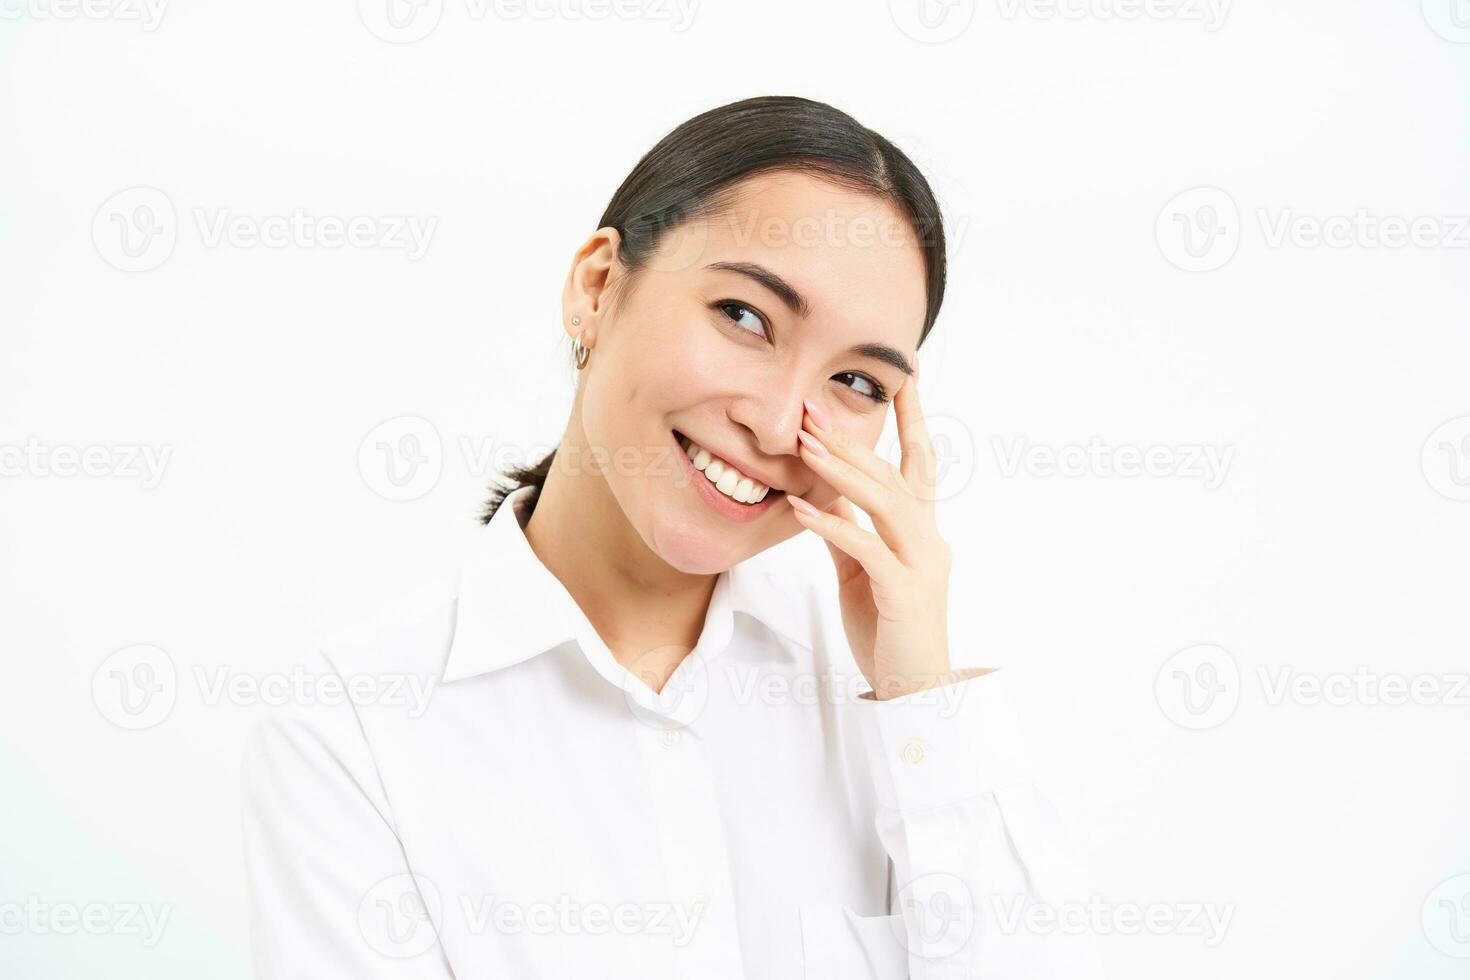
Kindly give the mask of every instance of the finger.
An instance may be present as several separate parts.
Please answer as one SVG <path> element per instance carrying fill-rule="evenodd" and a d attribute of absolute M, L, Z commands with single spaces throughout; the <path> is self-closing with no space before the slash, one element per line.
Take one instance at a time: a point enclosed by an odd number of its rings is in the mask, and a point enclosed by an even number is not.
<path fill-rule="evenodd" d="M 839 584 L 844 584 L 854 575 L 863 571 L 861 563 L 838 547 L 833 542 L 824 540 L 837 570 Z M 839 496 L 823 510 L 860 527 L 856 518 L 855 510 L 849 501 Z"/>
<path fill-rule="evenodd" d="M 906 378 L 894 397 L 896 419 L 901 449 L 900 473 L 913 493 L 928 501 L 934 501 L 936 485 L 937 458 L 921 408 L 917 387 L 917 375 Z"/>
<path fill-rule="evenodd" d="M 825 416 L 819 417 L 811 410 L 812 403 L 807 401 L 808 410 L 803 414 L 803 426 L 805 431 L 819 439 L 829 450 L 881 484 L 892 486 L 900 485 L 902 479 L 898 468 L 842 429 L 830 424 Z"/>
<path fill-rule="evenodd" d="M 875 583 L 896 586 L 898 575 L 906 569 L 879 536 L 860 527 L 851 518 L 818 510 L 803 498 L 787 495 L 797 520 L 832 545 L 859 563 Z M 805 504 L 814 511 L 810 514 L 799 504 Z"/>
<path fill-rule="evenodd" d="M 827 448 L 824 440 L 814 449 L 806 440 L 816 438 L 803 430 L 799 443 L 801 458 L 816 474 L 846 498 L 869 515 L 877 532 L 890 548 L 906 559 L 911 558 L 913 549 L 906 540 L 916 526 L 919 515 L 915 498 L 910 492 L 879 481 Z M 835 434 L 828 432 L 828 439 Z"/>

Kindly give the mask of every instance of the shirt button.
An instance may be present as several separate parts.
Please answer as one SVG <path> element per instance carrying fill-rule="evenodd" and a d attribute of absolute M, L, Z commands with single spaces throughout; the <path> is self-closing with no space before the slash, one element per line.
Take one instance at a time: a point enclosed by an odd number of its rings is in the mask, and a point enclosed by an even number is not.
<path fill-rule="evenodd" d="M 901 755 L 904 761 L 910 765 L 917 766 L 924 760 L 926 752 L 923 742 L 916 738 L 908 741 L 902 748 Z"/>
<path fill-rule="evenodd" d="M 666 728 L 661 730 L 659 736 L 659 741 L 662 746 L 667 749 L 672 749 L 677 747 L 680 741 L 681 735 L 679 730 Z"/>

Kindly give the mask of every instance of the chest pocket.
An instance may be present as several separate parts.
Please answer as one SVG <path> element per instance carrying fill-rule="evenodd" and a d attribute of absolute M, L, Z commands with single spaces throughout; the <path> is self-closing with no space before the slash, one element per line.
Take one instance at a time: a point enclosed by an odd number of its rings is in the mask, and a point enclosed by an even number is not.
<path fill-rule="evenodd" d="M 862 916 L 841 905 L 803 905 L 800 910 L 804 973 L 805 980 L 906 980 L 908 973 L 907 952 L 901 938 L 905 934 L 901 915 Z"/>

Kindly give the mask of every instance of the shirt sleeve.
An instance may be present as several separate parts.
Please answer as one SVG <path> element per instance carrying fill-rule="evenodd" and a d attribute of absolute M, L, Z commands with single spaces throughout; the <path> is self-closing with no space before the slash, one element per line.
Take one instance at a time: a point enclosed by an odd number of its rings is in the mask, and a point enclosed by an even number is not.
<path fill-rule="evenodd" d="M 330 980 L 370 977 L 397 980 L 452 980 L 435 929 L 440 898 L 427 881 L 413 875 L 407 863 L 375 765 L 352 704 L 344 698 L 339 703 L 307 705 L 263 722 L 251 735 L 242 764 L 243 828 L 250 911 L 250 932 L 255 975 L 260 980 Z M 312 669 L 337 674 L 326 655 L 318 655 Z"/>
<path fill-rule="evenodd" d="M 910 980 L 1100 980 L 1104 975 L 1086 911 L 1092 906 L 1074 835 L 1045 788 L 1045 781 L 1029 758 L 1011 701 L 1010 674 L 998 670 L 887 701 L 862 699 L 860 727 L 878 798 L 877 833 L 891 860 L 894 880 L 890 911 L 900 917 Z"/>

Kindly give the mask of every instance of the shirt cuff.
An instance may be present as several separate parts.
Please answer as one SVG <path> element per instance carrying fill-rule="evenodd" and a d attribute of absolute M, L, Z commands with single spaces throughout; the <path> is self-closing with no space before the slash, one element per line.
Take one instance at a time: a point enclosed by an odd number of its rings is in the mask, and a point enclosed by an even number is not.
<path fill-rule="evenodd" d="M 1002 669 L 883 701 L 865 696 L 858 701 L 861 728 L 880 806 L 904 811 L 948 804 L 982 795 L 1001 786 L 1030 780 L 1031 767 L 1018 721 L 1014 714 L 1009 673 Z"/>

